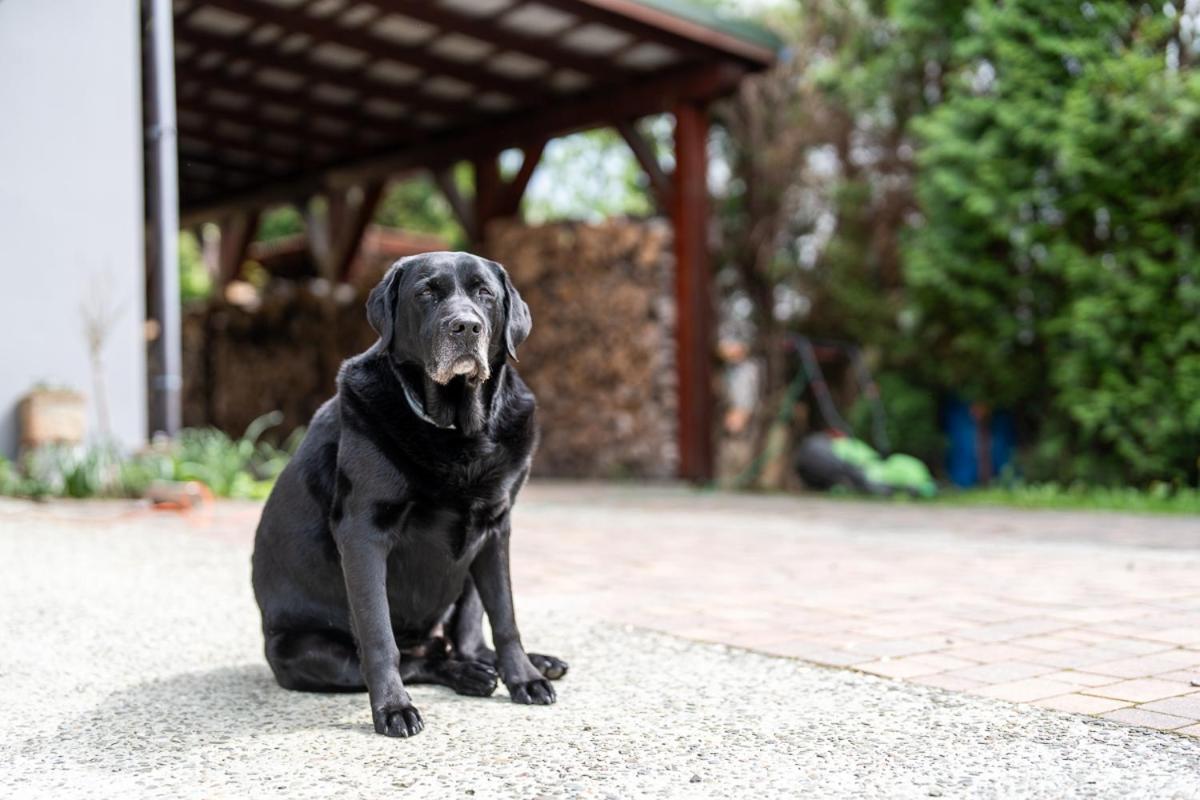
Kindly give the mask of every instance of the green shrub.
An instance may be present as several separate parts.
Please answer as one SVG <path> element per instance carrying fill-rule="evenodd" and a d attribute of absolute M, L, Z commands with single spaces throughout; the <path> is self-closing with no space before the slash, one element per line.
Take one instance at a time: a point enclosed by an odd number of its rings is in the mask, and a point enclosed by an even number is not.
<path fill-rule="evenodd" d="M 1031 477 L 1063 483 L 1196 483 L 1200 446 L 1200 181 L 1200 74 L 1186 65 L 1168 69 L 1165 54 L 1172 27 L 1168 16 L 1149 6 L 1106 0 L 1080 5 L 1021 0 L 1000 4 L 978 0 L 971 6 L 969 31 L 957 41 L 946 83 L 947 99 L 914 124 L 920 139 L 916 192 L 923 218 L 905 242 L 905 275 L 919 316 L 917 333 L 939 384 L 954 388 L 969 400 L 1017 409 L 1038 441 L 1026 466 Z"/>
<path fill-rule="evenodd" d="M 214 428 L 184 429 L 175 440 L 157 443 L 144 451 L 128 456 L 112 445 L 96 444 L 82 447 L 58 445 L 41 447 L 25 455 L 19 468 L 0 458 L 0 494 L 42 498 L 139 497 L 156 480 L 197 481 L 205 484 L 218 497 L 262 499 L 268 494 L 274 482 L 303 437 L 303 429 L 297 429 L 280 448 L 260 440 L 263 432 L 283 419 L 278 411 L 255 419 L 240 438 L 234 439 Z"/>

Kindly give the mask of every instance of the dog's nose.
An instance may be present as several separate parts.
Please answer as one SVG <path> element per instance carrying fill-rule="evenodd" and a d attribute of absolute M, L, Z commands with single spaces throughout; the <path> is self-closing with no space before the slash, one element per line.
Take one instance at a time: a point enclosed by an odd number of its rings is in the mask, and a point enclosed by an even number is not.
<path fill-rule="evenodd" d="M 450 333 L 454 335 L 462 336 L 469 335 L 480 335 L 482 328 L 482 324 L 477 318 L 468 316 L 461 316 L 450 319 L 448 324 Z"/>

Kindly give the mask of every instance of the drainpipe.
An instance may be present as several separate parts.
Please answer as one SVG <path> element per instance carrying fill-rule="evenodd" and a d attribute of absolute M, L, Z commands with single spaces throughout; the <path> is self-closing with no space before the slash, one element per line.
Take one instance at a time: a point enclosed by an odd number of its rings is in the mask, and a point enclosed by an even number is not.
<path fill-rule="evenodd" d="M 152 435 L 161 432 L 173 437 L 181 426 L 181 319 L 178 262 L 178 182 L 173 23 L 172 0 L 143 0 L 147 18 L 144 64 L 146 72 L 144 104 L 146 111 L 146 189 L 148 254 L 150 271 L 150 317 L 157 321 L 158 335 L 150 342 L 149 365 L 149 430 Z"/>

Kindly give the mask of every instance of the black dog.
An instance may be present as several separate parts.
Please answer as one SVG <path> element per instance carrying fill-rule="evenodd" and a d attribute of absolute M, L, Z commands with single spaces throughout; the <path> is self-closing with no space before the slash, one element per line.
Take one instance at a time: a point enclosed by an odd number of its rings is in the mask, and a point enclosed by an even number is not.
<path fill-rule="evenodd" d="M 439 683 L 466 695 L 489 696 L 502 678 L 514 703 L 553 704 L 556 695 L 548 680 L 563 676 L 568 666 L 556 658 L 525 653 L 515 621 L 509 574 L 510 510 L 527 476 L 537 437 L 534 396 L 506 360 L 531 331 L 530 312 L 500 265 L 466 253 L 431 253 L 399 260 L 369 296 L 366 315 L 381 339 L 368 350 L 342 364 L 337 395 L 318 410 L 296 455 L 282 473 L 262 513 L 252 561 L 254 591 L 262 613 L 267 659 L 279 684 L 288 689 L 329 692 L 368 690 L 376 731 L 390 736 L 413 736 L 424 727 L 404 683 Z M 484 609 L 490 620 L 496 651 L 485 647 L 481 626 Z"/>

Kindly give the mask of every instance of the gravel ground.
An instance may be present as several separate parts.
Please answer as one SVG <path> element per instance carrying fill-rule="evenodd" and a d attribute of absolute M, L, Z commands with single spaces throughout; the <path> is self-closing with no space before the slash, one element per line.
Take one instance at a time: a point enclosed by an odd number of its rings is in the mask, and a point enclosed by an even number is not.
<path fill-rule="evenodd" d="M 245 546 L 195 536 L 173 517 L 146 517 L 94 525 L 11 511 L 0 507 L 0 746 L 0 797 L 375 797 L 395 789 L 413 797 L 967 797 L 1200 797 L 1200 741 L 798 663 L 586 620 L 525 603 L 520 609 L 527 643 L 570 660 L 573 672 L 558 684 L 559 704 L 548 708 L 514 706 L 502 691 L 489 700 L 460 698 L 441 688 L 415 687 L 412 692 L 426 719 L 426 732 L 408 741 L 373 735 L 365 695 L 319 696 L 285 692 L 275 685 L 262 659 Z"/>

